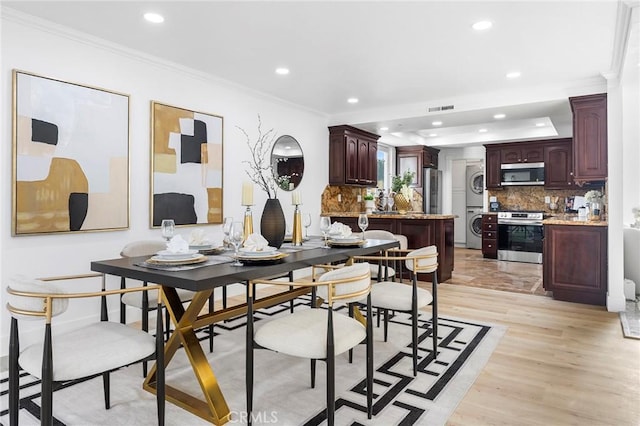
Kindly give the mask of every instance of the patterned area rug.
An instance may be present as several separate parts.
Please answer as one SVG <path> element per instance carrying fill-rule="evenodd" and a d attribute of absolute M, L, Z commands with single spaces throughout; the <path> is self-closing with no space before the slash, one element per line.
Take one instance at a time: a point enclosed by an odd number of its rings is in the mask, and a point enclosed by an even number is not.
<path fill-rule="evenodd" d="M 625 312 L 620 312 L 620 317 L 623 333 L 626 338 L 640 339 L 640 301 L 634 301 L 626 300 L 626 308 Z"/>
<path fill-rule="evenodd" d="M 440 317 L 438 355 L 436 360 L 431 345 L 431 313 L 422 313 L 419 322 L 419 371 L 417 377 L 413 377 L 410 344 L 410 318 L 402 313 L 393 317 L 390 326 L 388 343 L 383 341 L 381 328 L 374 327 L 374 417 L 369 421 L 366 416 L 364 345 L 355 349 L 353 363 L 349 364 L 346 354 L 339 355 L 336 362 L 336 425 L 406 425 L 419 424 L 440 425 L 445 423 L 483 368 L 505 331 L 504 327 L 446 317 Z M 311 389 L 309 383 L 309 361 L 264 350 L 255 350 L 254 424 L 303 425 L 317 425 L 325 423 L 325 363 L 318 363 L 316 389 Z M 104 410 L 101 378 L 68 384 L 54 393 L 54 416 L 57 425 L 154 425 L 157 421 L 154 396 L 141 388 L 142 378 L 141 365 L 134 365 L 111 374 L 112 409 Z M 207 354 L 232 413 L 232 423 L 245 423 L 244 349 L 245 327 L 244 317 L 215 326 L 215 353 Z M 38 425 L 40 390 L 39 381 L 24 373 L 21 379 L 20 425 Z M 198 385 L 183 351 L 179 351 L 167 370 L 167 383 L 200 396 Z M 167 402 L 166 425 L 204 425 L 209 423 Z M 288 313 L 288 304 L 261 310 L 256 313 L 257 328 L 262 320 Z M 7 401 L 8 403 L 6 371 L 2 377 L 0 423 L 8 425 Z M 296 309 L 308 309 L 308 301 L 298 300 Z M 207 336 L 202 332 L 203 347 L 208 347 Z"/>

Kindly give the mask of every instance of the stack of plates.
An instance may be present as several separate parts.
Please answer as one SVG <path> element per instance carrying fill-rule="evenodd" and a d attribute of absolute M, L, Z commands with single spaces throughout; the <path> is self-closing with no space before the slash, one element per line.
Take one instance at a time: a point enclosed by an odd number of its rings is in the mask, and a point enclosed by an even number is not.
<path fill-rule="evenodd" d="M 280 252 L 274 247 L 269 246 L 261 250 L 256 251 L 251 249 L 245 248 L 240 248 L 237 258 L 243 261 L 250 261 L 254 262 L 278 260 L 288 255 Z"/>
<path fill-rule="evenodd" d="M 362 245 L 365 241 L 361 238 L 353 235 L 345 238 L 336 238 L 336 237 L 329 239 L 328 244 L 334 246 L 358 246 Z"/>
<path fill-rule="evenodd" d="M 197 251 L 199 250 L 189 250 L 185 252 L 176 253 L 164 250 L 157 253 L 149 259 L 147 262 L 159 264 L 164 264 L 179 265 L 197 263 L 206 261 L 207 257 Z"/>

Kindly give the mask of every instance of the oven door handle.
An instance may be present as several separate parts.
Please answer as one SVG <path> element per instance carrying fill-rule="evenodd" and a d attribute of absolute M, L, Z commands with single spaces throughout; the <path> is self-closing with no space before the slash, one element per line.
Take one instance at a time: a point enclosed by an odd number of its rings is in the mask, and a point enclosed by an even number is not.
<path fill-rule="evenodd" d="M 498 225 L 504 224 L 507 225 L 538 226 L 542 226 L 542 222 L 538 221 L 515 220 L 504 219 L 499 219 L 498 221 Z"/>

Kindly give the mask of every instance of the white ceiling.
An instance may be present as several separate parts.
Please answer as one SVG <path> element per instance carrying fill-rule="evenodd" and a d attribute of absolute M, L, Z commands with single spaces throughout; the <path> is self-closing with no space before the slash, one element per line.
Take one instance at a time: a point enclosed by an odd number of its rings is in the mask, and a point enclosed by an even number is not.
<path fill-rule="evenodd" d="M 611 70 L 618 3 L 614 0 L 570 1 L 448 1 L 299 1 L 287 2 L 265 1 L 128 1 L 124 2 L 78 1 L 2 1 L 7 7 L 239 84 L 309 109 L 327 114 L 331 124 L 351 124 L 384 136 L 381 140 L 394 145 L 421 143 L 437 146 L 456 146 L 510 140 L 571 136 L 571 119 L 567 96 L 607 90 L 602 73 Z M 150 10 L 164 15 L 165 23 L 156 25 L 145 22 L 141 16 Z M 470 25 L 479 20 L 491 20 L 494 26 L 486 32 L 475 32 Z M 454 105 L 454 111 L 427 113 L 428 106 Z M 292 70 L 288 76 L 275 75 L 274 69 L 283 66 Z M 504 74 L 517 69 L 523 76 L 509 81 Z M 444 124 L 434 132 L 431 122 L 439 118 Z M 347 97 L 357 97 L 361 101 L 354 105 L 346 103 Z M 493 120 L 495 113 L 508 114 L 504 120 Z M 537 122 L 546 122 L 546 127 L 534 127 Z M 488 130 L 478 134 L 480 126 Z"/>

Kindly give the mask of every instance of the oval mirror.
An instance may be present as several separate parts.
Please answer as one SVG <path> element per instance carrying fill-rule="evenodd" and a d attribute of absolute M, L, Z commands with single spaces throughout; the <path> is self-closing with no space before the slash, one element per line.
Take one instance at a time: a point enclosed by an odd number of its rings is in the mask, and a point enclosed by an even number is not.
<path fill-rule="evenodd" d="M 304 168 L 304 162 L 302 150 L 297 140 L 291 136 L 287 135 L 283 135 L 276 140 L 271 151 L 271 163 L 274 177 L 280 189 L 287 191 L 291 191 L 298 187 L 303 176 Z"/>

